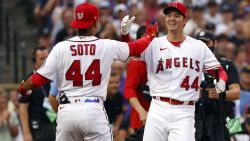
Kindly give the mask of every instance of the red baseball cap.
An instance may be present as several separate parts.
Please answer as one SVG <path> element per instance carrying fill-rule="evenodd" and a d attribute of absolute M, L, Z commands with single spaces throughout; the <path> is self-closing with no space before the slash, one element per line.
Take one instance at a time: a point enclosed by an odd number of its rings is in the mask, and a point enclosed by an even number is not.
<path fill-rule="evenodd" d="M 93 23 L 99 19 L 99 12 L 96 6 L 92 4 L 87 3 L 83 3 L 83 4 L 78 5 L 75 10 L 74 15 L 75 19 L 71 22 L 71 27 L 74 28 L 81 29 L 85 29 L 91 26 Z"/>
<path fill-rule="evenodd" d="M 168 10 L 174 9 L 178 10 L 180 13 L 187 17 L 187 9 L 185 5 L 180 2 L 171 2 L 167 4 L 167 6 L 163 11 L 163 12 L 165 15 L 170 11 Z"/>

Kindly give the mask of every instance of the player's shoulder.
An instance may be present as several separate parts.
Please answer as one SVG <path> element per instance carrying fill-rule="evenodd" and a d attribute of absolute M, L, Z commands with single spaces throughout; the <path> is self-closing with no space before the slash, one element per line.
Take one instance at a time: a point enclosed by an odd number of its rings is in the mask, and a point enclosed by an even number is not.
<path fill-rule="evenodd" d="M 206 44 L 200 40 L 194 38 L 190 36 L 187 36 L 186 34 L 186 40 L 189 42 L 200 44 Z"/>
<path fill-rule="evenodd" d="M 164 40 L 166 40 L 166 36 L 159 36 L 161 37 L 156 37 L 151 41 L 155 42 L 153 41 L 157 42 L 160 42 Z"/>
<path fill-rule="evenodd" d="M 190 44 L 195 47 L 207 47 L 207 45 L 203 42 L 202 41 L 189 36 L 186 36 L 186 43 L 189 44 Z"/>

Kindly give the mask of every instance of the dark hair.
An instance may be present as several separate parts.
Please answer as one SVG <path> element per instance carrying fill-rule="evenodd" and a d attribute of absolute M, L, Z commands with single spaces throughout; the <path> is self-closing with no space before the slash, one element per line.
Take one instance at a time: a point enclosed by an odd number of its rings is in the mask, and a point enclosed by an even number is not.
<path fill-rule="evenodd" d="M 78 36 L 91 36 L 89 34 L 89 30 L 93 25 L 96 26 L 97 26 L 97 21 L 95 21 L 90 27 L 83 29 L 78 29 Z"/>
<path fill-rule="evenodd" d="M 146 30 L 146 26 L 140 26 L 138 30 L 137 29 L 136 38 L 139 39 L 140 38 L 145 34 Z"/>
<path fill-rule="evenodd" d="M 38 50 L 42 51 L 47 49 L 47 47 L 38 45 L 38 46 L 33 49 L 32 52 L 32 61 L 35 62 L 36 62 L 36 54 Z"/>
<path fill-rule="evenodd" d="M 87 29 L 78 29 L 78 35 L 81 36 L 85 36 L 87 31 Z"/>

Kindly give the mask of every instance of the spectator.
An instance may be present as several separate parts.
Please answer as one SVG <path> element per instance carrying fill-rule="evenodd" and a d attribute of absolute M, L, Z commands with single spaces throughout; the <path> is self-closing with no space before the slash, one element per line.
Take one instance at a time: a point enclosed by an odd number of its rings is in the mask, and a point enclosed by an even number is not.
<path fill-rule="evenodd" d="M 236 49 L 236 45 L 232 42 L 228 42 L 225 47 L 225 53 L 224 54 L 226 59 L 231 60 L 235 59 L 234 58 L 234 53 Z"/>
<path fill-rule="evenodd" d="M 18 134 L 18 120 L 17 115 L 15 111 L 8 111 L 8 101 L 5 90 L 2 88 L 0 88 L 0 137 L 1 141 L 13 141 L 13 137 L 14 139 Z"/>
<path fill-rule="evenodd" d="M 118 39 L 115 28 L 114 27 L 111 23 L 107 23 L 104 27 L 104 28 L 100 34 L 101 35 L 99 35 L 101 39 L 112 39 L 117 40 Z"/>
<path fill-rule="evenodd" d="M 136 18 L 134 24 L 133 22 L 130 29 L 130 33 L 131 39 L 134 39 L 132 40 L 136 39 L 136 33 L 138 29 L 140 26 L 141 25 L 143 25 L 146 19 L 146 15 L 144 11 L 142 10 L 137 10 L 137 13 L 136 11 L 135 16 Z M 152 18 L 151 20 L 156 20 Z"/>
<path fill-rule="evenodd" d="M 241 95 L 239 103 L 239 108 L 240 114 L 242 117 L 246 106 L 250 104 L 250 66 L 247 66 L 243 68 L 240 74 L 240 80 L 241 88 L 241 92 L 240 96 Z"/>
<path fill-rule="evenodd" d="M 108 15 L 108 16 L 112 15 L 111 4 L 108 0 L 102 0 L 104 1 L 100 1 L 99 6 L 98 6 L 100 11 L 100 15 Z"/>
<path fill-rule="evenodd" d="M 184 28 L 184 33 L 187 35 L 195 35 L 203 29 L 204 29 L 205 25 L 206 25 L 206 21 L 204 20 L 203 19 L 204 11 L 204 7 L 200 6 L 196 5 L 198 6 L 193 6 L 192 9 L 192 13 L 191 17 L 187 22 L 185 27 Z"/>
<path fill-rule="evenodd" d="M 127 15 L 128 11 L 127 6 L 124 4 L 119 4 L 115 6 L 114 9 L 114 15 L 116 18 L 113 22 L 113 24 L 117 32 L 117 35 L 120 35 L 120 24 L 123 17 Z"/>
<path fill-rule="evenodd" d="M 247 65 L 247 54 L 245 49 L 243 48 L 237 48 L 234 53 L 234 62 L 237 68 L 238 72 L 241 72 L 241 69 L 245 66 Z"/>
<path fill-rule="evenodd" d="M 219 24 L 217 24 L 216 28 L 215 35 L 224 34 L 228 36 L 229 37 L 231 37 L 235 35 L 234 24 L 233 20 L 234 16 L 232 12 L 232 10 L 229 4 L 224 4 L 223 6 L 222 4 L 221 12 L 223 20 L 223 22 Z"/>
<path fill-rule="evenodd" d="M 212 0 L 210 0 L 208 3 L 208 11 L 209 12 L 205 13 L 204 18 L 208 23 L 212 23 L 216 25 L 222 23 L 222 17 L 220 13 L 219 12 L 219 7 L 216 1 Z"/>
<path fill-rule="evenodd" d="M 47 48 L 50 48 L 52 43 L 52 42 L 49 29 L 45 28 L 41 30 L 38 36 L 38 44 L 39 46 L 43 46 Z"/>
<path fill-rule="evenodd" d="M 54 141 L 55 139 L 56 127 L 55 119 L 51 119 L 51 118 L 48 113 L 51 108 L 50 104 L 48 102 L 47 98 L 49 93 L 50 85 L 51 84 L 46 84 L 40 88 L 33 91 L 30 97 L 20 97 L 19 102 L 20 102 L 19 109 L 20 113 L 20 117 L 24 134 L 24 140 L 27 141 Z M 33 72 L 31 72 L 29 76 L 34 73 L 35 73 L 37 69 L 41 67 L 47 57 L 49 53 L 48 49 L 47 48 L 42 46 L 38 46 L 32 52 L 34 64 Z"/>
<path fill-rule="evenodd" d="M 225 55 L 226 51 L 226 46 L 229 41 L 228 37 L 226 35 L 222 34 L 216 37 L 217 41 L 217 45 L 216 54 L 217 55 L 221 57 L 226 57 L 226 53 Z"/>
<path fill-rule="evenodd" d="M 114 138 L 116 138 L 118 134 L 118 132 L 122 123 L 123 119 L 123 113 L 122 108 L 123 102 L 123 98 L 119 91 L 119 87 L 120 81 L 119 83 L 120 77 L 117 73 L 113 72 L 111 72 L 111 74 L 108 85 L 107 90 L 107 98 L 105 102 L 104 103 L 105 108 L 108 116 L 109 122 L 112 126 Z"/>
<path fill-rule="evenodd" d="M 165 19 L 165 16 L 163 12 L 161 11 L 163 10 L 159 10 L 159 11 L 156 15 L 155 17 L 158 24 L 159 31 L 158 34 L 159 37 L 166 35 Z"/>
<path fill-rule="evenodd" d="M 55 0 L 36 0 L 34 11 L 34 15 L 36 20 L 36 23 L 39 29 L 48 28 L 52 27 L 51 26 L 50 15 L 53 10 L 53 9 L 55 6 L 57 1 Z"/>
<path fill-rule="evenodd" d="M 14 141 L 23 141 L 23 135 L 22 128 L 20 123 L 19 112 L 19 105 L 18 98 L 18 94 L 16 90 L 11 90 L 9 94 L 10 98 L 10 99 L 8 103 L 8 110 L 17 113 L 18 125 L 18 131 L 19 131 L 17 136 L 14 139 Z"/>
<path fill-rule="evenodd" d="M 70 26 L 71 21 L 74 19 L 73 14 L 73 7 L 69 7 L 65 9 L 62 14 L 62 18 L 64 26 L 64 28 L 59 31 L 56 36 L 55 43 L 55 44 L 62 41 L 67 39 L 73 36 L 74 34 L 75 36 L 75 33 L 74 28 L 73 30 Z"/>
<path fill-rule="evenodd" d="M 120 83 L 119 90 L 123 95 L 124 88 L 125 76 L 124 72 L 126 69 L 126 63 L 119 61 L 115 61 L 112 65 L 112 71 L 116 72 L 120 77 Z"/>
<path fill-rule="evenodd" d="M 234 140 L 232 141 L 249 141 L 250 139 L 250 105 L 246 105 L 244 112 L 244 122 L 240 125 L 242 126 L 242 130 L 241 132 L 236 134 L 235 136 L 234 134 Z"/>
<path fill-rule="evenodd" d="M 243 43 L 244 43 L 245 37 L 245 31 L 243 31 L 247 29 L 245 28 L 250 28 L 245 26 L 245 22 L 241 19 L 237 19 L 234 21 L 235 35 L 236 36 L 231 37 L 231 41 L 234 42 L 237 46 Z"/>

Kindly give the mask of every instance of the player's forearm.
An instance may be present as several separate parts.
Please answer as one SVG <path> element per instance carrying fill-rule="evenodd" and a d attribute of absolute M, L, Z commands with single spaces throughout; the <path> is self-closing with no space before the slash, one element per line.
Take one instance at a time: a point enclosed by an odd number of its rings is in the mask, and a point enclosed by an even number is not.
<path fill-rule="evenodd" d="M 19 108 L 20 113 L 20 117 L 21 123 L 23 130 L 24 133 L 30 133 L 29 123 L 28 120 L 29 122 L 28 113 L 28 104 L 26 104 L 20 103 Z"/>
<path fill-rule="evenodd" d="M 32 90 L 36 88 L 40 87 L 49 82 L 50 82 L 50 80 L 44 77 L 37 73 L 34 74 L 27 79 L 27 80 L 20 84 L 19 89 L 19 93 L 23 94 L 21 95 L 26 95 L 26 91 L 28 90 Z"/>
<path fill-rule="evenodd" d="M 142 111 L 146 111 L 145 110 L 139 102 L 137 98 L 135 97 L 133 97 L 129 99 L 129 102 L 134 109 L 139 113 L 144 112 Z"/>
<path fill-rule="evenodd" d="M 145 36 L 142 38 L 128 43 L 129 49 L 129 54 L 130 58 L 131 56 L 140 57 L 141 53 L 146 49 L 152 40 L 153 40 L 154 36 Z"/>
<path fill-rule="evenodd" d="M 119 130 L 120 125 L 121 126 L 123 119 L 123 115 L 124 117 L 123 113 L 122 113 L 118 115 L 115 122 L 115 128 L 116 126 Z"/>
<path fill-rule="evenodd" d="M 222 67 L 223 66 L 220 66 L 218 67 L 219 71 L 218 69 L 219 79 L 220 79 L 224 81 L 225 82 L 229 81 L 228 80 L 228 77 L 225 71 Z"/>
<path fill-rule="evenodd" d="M 49 95 L 49 101 L 51 105 L 53 110 L 56 112 L 58 111 L 58 108 L 59 104 L 55 96 Z"/>
<path fill-rule="evenodd" d="M 121 34 L 121 41 L 124 42 L 131 42 L 131 39 L 129 34 L 125 35 Z"/>
<path fill-rule="evenodd" d="M 238 100 L 240 97 L 240 88 L 239 84 L 234 83 L 236 84 L 232 84 L 229 86 L 229 90 L 226 91 L 225 94 L 226 92 L 225 100 L 227 101 L 231 101 Z"/>
<path fill-rule="evenodd" d="M 228 77 L 226 73 L 222 67 L 220 66 L 214 69 L 218 69 L 218 75 L 219 79 L 224 81 L 225 82 L 229 81 L 228 80 Z M 215 74 L 215 70 L 213 69 L 209 70 L 207 70 L 208 73 L 214 76 L 217 76 Z"/>

